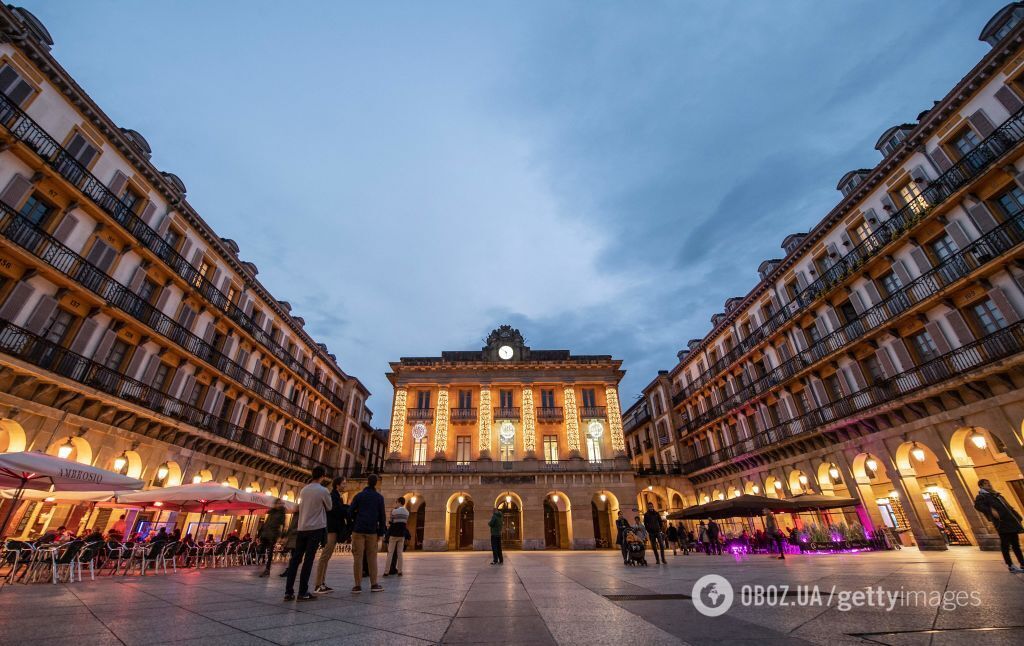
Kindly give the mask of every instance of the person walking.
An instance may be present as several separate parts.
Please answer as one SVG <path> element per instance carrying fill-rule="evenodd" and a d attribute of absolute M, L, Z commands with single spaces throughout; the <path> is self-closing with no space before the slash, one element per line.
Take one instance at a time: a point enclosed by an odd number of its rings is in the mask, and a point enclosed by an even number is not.
<path fill-rule="evenodd" d="M 377 543 L 385 533 L 386 522 L 385 503 L 383 496 L 375 490 L 379 477 L 375 474 L 370 474 L 367 479 L 367 486 L 354 497 L 350 506 L 351 516 L 353 520 L 352 535 L 352 542 L 354 577 L 355 584 L 350 592 L 357 594 L 362 591 L 361 582 L 365 555 L 371 586 L 371 592 L 383 591 L 383 587 L 378 584 Z"/>
<path fill-rule="evenodd" d="M 721 531 L 719 526 L 713 519 L 709 519 L 707 530 L 709 545 L 709 556 L 712 551 L 717 555 L 722 555 L 722 544 L 720 540 Z"/>
<path fill-rule="evenodd" d="M 283 533 L 285 524 L 285 508 L 283 502 L 279 499 L 275 499 L 273 505 L 268 511 L 264 522 L 259 532 L 260 551 L 264 556 L 265 561 L 263 570 L 259 573 L 259 577 L 267 577 L 270 573 L 275 545 Z"/>
<path fill-rule="evenodd" d="M 490 531 L 490 536 L 492 555 L 492 565 L 499 564 L 503 564 L 502 542 L 503 515 L 499 507 L 495 507 L 488 523 Z"/>
<path fill-rule="evenodd" d="M 670 524 L 666 534 L 668 542 L 672 549 L 673 555 L 676 556 L 679 545 L 679 538 L 680 532 L 675 526 Z"/>
<path fill-rule="evenodd" d="M 657 565 L 665 562 L 664 546 L 662 528 L 662 520 L 659 514 L 655 509 L 653 503 L 648 502 L 646 511 L 643 518 L 643 524 L 645 528 L 653 549 Z"/>
<path fill-rule="evenodd" d="M 771 545 L 773 544 L 778 548 L 779 554 L 778 559 L 785 559 L 785 536 L 778 525 L 771 510 L 764 508 L 763 512 L 765 519 L 765 534 L 769 549 L 769 556 L 771 553 Z"/>
<path fill-rule="evenodd" d="M 410 513 L 405 506 L 406 502 L 405 497 L 399 497 L 396 501 L 396 507 L 391 511 L 390 522 L 386 533 L 387 539 L 387 556 L 384 577 L 393 574 L 401 576 L 405 540 L 408 535 L 407 525 Z"/>
<path fill-rule="evenodd" d="M 710 549 L 708 539 L 706 523 L 702 520 L 698 523 L 698 531 L 697 535 L 698 545 L 698 549 L 703 549 L 707 555 L 710 555 Z"/>
<path fill-rule="evenodd" d="M 974 507 L 988 518 L 996 528 L 1000 541 L 1000 546 L 1004 561 L 1011 573 L 1017 573 L 1024 572 L 1024 560 L 1018 535 L 1024 531 L 1021 521 L 1022 515 L 1016 511 L 1000 493 L 996 492 L 988 479 L 982 479 L 978 481 L 979 490 L 974 503 Z M 1011 548 L 1018 561 L 1018 566 L 1014 566 L 1011 559 Z"/>
<path fill-rule="evenodd" d="M 284 600 L 289 601 L 296 599 L 294 588 L 295 578 L 299 574 L 299 590 L 298 601 L 311 601 L 317 598 L 308 591 L 309 580 L 319 546 L 324 542 L 327 524 L 327 514 L 332 508 L 331 496 L 325 485 L 329 483 L 323 467 L 317 466 L 312 469 L 311 481 L 299 492 L 299 507 L 295 549 L 291 555 L 286 578 L 286 589 Z M 301 563 L 301 573 L 298 571 Z"/>
<path fill-rule="evenodd" d="M 616 544 L 620 546 L 620 549 L 624 563 L 627 563 L 627 542 L 625 538 L 625 533 L 629 528 L 630 526 L 623 512 L 619 511 L 615 523 L 617 532 L 616 537 Z"/>
<path fill-rule="evenodd" d="M 330 495 L 332 503 L 331 509 L 327 514 L 326 540 L 319 558 L 314 591 L 321 594 L 333 592 L 333 588 L 326 585 L 325 580 L 328 564 L 343 531 L 345 509 L 342 502 L 341 495 L 345 480 L 341 477 L 335 477 L 331 483 Z"/>

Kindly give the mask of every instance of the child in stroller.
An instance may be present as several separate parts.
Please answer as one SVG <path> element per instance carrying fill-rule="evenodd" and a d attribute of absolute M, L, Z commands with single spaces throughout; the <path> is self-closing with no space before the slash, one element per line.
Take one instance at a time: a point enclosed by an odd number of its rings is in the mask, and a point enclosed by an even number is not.
<path fill-rule="evenodd" d="M 625 534 L 626 546 L 627 565 L 641 565 L 648 566 L 645 556 L 645 543 L 636 531 L 628 530 Z"/>

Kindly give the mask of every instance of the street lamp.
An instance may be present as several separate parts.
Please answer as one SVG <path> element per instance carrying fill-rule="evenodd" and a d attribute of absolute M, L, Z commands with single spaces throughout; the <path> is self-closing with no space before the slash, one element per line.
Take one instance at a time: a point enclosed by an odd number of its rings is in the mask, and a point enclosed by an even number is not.
<path fill-rule="evenodd" d="M 75 449 L 72 443 L 70 438 L 68 438 L 65 444 L 64 444 L 58 448 L 57 455 L 62 459 L 67 459 Z"/>
<path fill-rule="evenodd" d="M 465 497 L 463 495 L 459 495 L 457 499 L 458 504 L 462 505 L 465 501 Z"/>
<path fill-rule="evenodd" d="M 921 448 L 915 441 L 911 450 L 911 454 L 916 461 L 921 462 L 925 462 L 926 454 L 923 448 Z"/>
<path fill-rule="evenodd" d="M 128 463 L 128 458 L 125 451 L 114 460 L 115 471 L 120 472 L 125 468 Z"/>
<path fill-rule="evenodd" d="M 194 484 L 198 484 L 202 482 L 202 476 L 197 474 L 193 477 L 192 482 Z"/>
<path fill-rule="evenodd" d="M 979 449 L 984 450 L 987 446 L 987 442 L 985 436 L 981 434 L 976 430 L 974 430 L 970 437 L 971 442 Z"/>
<path fill-rule="evenodd" d="M 753 485 L 751 491 L 756 495 L 760 493 L 760 489 L 759 485 Z"/>
<path fill-rule="evenodd" d="M 838 481 L 840 477 L 840 473 L 838 468 L 833 464 L 829 467 L 829 475 L 834 481 Z"/>
<path fill-rule="evenodd" d="M 806 486 L 808 483 L 808 478 L 805 474 L 801 474 L 797 477 L 799 482 L 802 486 Z"/>
<path fill-rule="evenodd" d="M 169 468 L 166 462 L 158 467 L 156 474 L 158 480 L 164 480 L 167 476 L 169 472 Z"/>
<path fill-rule="evenodd" d="M 783 488 L 781 481 L 777 480 L 776 480 L 774 484 L 775 489 L 780 490 L 780 492 Z"/>
<path fill-rule="evenodd" d="M 873 458 L 869 457 L 865 463 L 866 467 L 873 473 L 871 474 L 877 473 L 878 465 L 877 461 Z"/>

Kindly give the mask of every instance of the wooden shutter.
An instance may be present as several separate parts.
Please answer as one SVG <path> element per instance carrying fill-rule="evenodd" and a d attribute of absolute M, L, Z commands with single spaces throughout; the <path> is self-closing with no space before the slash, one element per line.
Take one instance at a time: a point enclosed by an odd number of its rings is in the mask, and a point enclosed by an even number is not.
<path fill-rule="evenodd" d="M 902 370 L 910 370 L 915 365 L 906 347 L 905 341 L 902 339 L 896 339 L 891 345 L 894 353 L 902 366 Z"/>
<path fill-rule="evenodd" d="M 106 273 L 112 264 L 117 254 L 116 250 L 101 240 L 96 239 L 92 247 L 86 257 L 86 261 L 97 267 L 102 272 Z"/>
<path fill-rule="evenodd" d="M 219 392 L 211 385 L 209 389 L 208 389 L 204 400 L 202 403 L 201 407 L 204 411 L 209 413 L 213 411 Z"/>
<path fill-rule="evenodd" d="M 117 337 L 116 331 L 108 329 L 104 334 L 96 350 L 93 354 L 94 360 L 101 362 L 106 359 Z"/>
<path fill-rule="evenodd" d="M 155 307 L 162 312 L 166 304 L 170 297 L 171 293 L 170 289 L 165 288 L 160 291 Z"/>
<path fill-rule="evenodd" d="M 959 345 L 966 345 L 974 340 L 974 336 L 965 321 L 963 317 L 959 311 L 953 310 L 946 315 L 946 319 L 954 332 L 954 336 Z"/>
<path fill-rule="evenodd" d="M 819 405 L 824 405 L 829 403 L 830 399 L 827 395 L 823 382 L 819 379 L 811 378 L 811 386 L 813 391 L 817 398 Z"/>
<path fill-rule="evenodd" d="M 983 138 L 988 136 L 994 132 L 995 128 L 991 121 L 981 108 L 968 117 L 968 121 L 970 122 Z"/>
<path fill-rule="evenodd" d="M 181 250 L 177 252 L 183 259 L 188 257 L 187 255 L 192 245 L 191 239 L 185 238 L 182 242 L 180 249 Z"/>
<path fill-rule="evenodd" d="M 179 313 L 178 320 L 177 318 L 178 323 L 187 329 L 190 329 L 193 313 L 192 309 L 188 305 L 184 305 Z"/>
<path fill-rule="evenodd" d="M 92 338 L 99 324 L 92 318 L 86 318 L 82 323 L 70 347 L 71 351 L 78 354 L 84 354 L 88 345 Z"/>
<path fill-rule="evenodd" d="M 957 245 L 958 249 L 964 249 L 969 245 L 971 241 L 961 224 L 955 220 L 949 222 L 945 227 L 945 229 L 949 235 Z"/>
<path fill-rule="evenodd" d="M 873 281 L 869 279 L 864 284 L 863 288 L 868 297 L 871 306 L 877 305 L 879 303 L 883 300 L 876 286 Z"/>
<path fill-rule="evenodd" d="M 937 349 L 940 354 L 946 354 L 952 349 L 938 321 L 931 321 L 924 326 L 935 343 Z"/>
<path fill-rule="evenodd" d="M 164 237 L 169 229 L 170 224 L 172 217 L 170 211 L 163 216 L 158 225 L 155 229 L 157 233 L 160 237 Z M 155 211 L 155 203 L 153 206 Z"/>
<path fill-rule="evenodd" d="M 904 263 L 900 260 L 896 260 L 892 263 L 892 267 L 904 287 L 908 285 L 912 280 L 912 279 Z"/>
<path fill-rule="evenodd" d="M 16 173 L 8 183 L 2 193 L 0 193 L 0 199 L 13 209 L 18 210 L 24 200 L 28 195 L 32 188 L 32 183 L 22 175 Z"/>
<path fill-rule="evenodd" d="M 57 306 L 57 300 L 50 296 L 44 295 L 40 299 L 32 313 L 23 327 L 36 334 L 40 334 L 48 323 L 53 313 Z"/>
<path fill-rule="evenodd" d="M 852 289 L 849 295 L 849 301 L 857 314 L 862 315 L 866 308 L 862 298 L 858 292 Z"/>
<path fill-rule="evenodd" d="M 212 321 L 207 324 L 206 328 L 202 337 L 204 341 L 208 344 L 210 343 L 214 335 L 215 329 L 215 325 Z"/>
<path fill-rule="evenodd" d="M 849 373 L 852 377 L 857 391 L 861 391 L 868 387 L 868 384 L 861 367 L 858 362 L 855 361 L 848 365 Z"/>
<path fill-rule="evenodd" d="M 875 353 L 884 374 L 886 378 L 890 378 L 897 374 L 898 372 L 890 355 L 885 346 L 883 346 L 877 349 Z"/>
<path fill-rule="evenodd" d="M 932 267 L 927 255 L 922 247 L 914 247 L 911 251 L 911 256 L 920 273 L 923 274 L 929 271 Z M 904 282 L 904 286 L 908 285 L 908 282 Z"/>
<path fill-rule="evenodd" d="M 137 374 L 148 354 L 143 348 L 137 346 L 134 351 L 125 374 L 132 378 L 137 378 Z"/>
<path fill-rule="evenodd" d="M 0 318 L 5 321 L 12 322 L 16 319 L 35 290 L 28 282 L 20 281 L 12 290 L 8 297 L 0 309 Z"/>
<path fill-rule="evenodd" d="M 966 210 L 973 221 L 978 228 L 983 234 L 988 232 L 997 227 L 998 224 L 985 205 L 979 202 L 979 203 L 966 207 Z"/>
<path fill-rule="evenodd" d="M 941 147 L 937 147 L 927 152 L 928 155 L 936 166 L 942 172 L 949 170 L 953 165 L 952 163 Z"/>
<path fill-rule="evenodd" d="M 151 200 L 147 200 L 146 204 L 142 210 L 140 216 L 143 221 L 151 226 L 152 226 L 152 220 L 154 217 L 157 207 Z"/>
<path fill-rule="evenodd" d="M 992 300 L 1008 323 L 1011 324 L 1018 322 L 1020 317 L 1016 309 L 1007 297 L 1004 291 L 999 287 L 995 287 L 988 291 L 988 295 Z"/>
<path fill-rule="evenodd" d="M 150 359 L 148 364 L 143 374 L 141 381 L 148 385 L 154 385 L 152 382 L 155 376 L 157 370 L 161 362 L 159 355 L 154 354 Z"/>
<path fill-rule="evenodd" d="M 186 402 L 190 397 L 195 386 L 196 380 L 193 375 L 184 375 L 184 382 L 181 387 L 180 393 L 178 394 L 178 398 Z M 173 389 L 172 394 L 173 396 Z"/>
<path fill-rule="evenodd" d="M 71 214 L 67 214 L 62 220 L 54 232 L 53 237 L 65 245 L 67 242 L 73 232 L 79 221 L 77 217 Z"/>
<path fill-rule="evenodd" d="M 126 185 L 128 180 L 128 176 L 120 170 L 116 170 L 113 177 L 108 186 L 110 190 L 116 197 L 120 198 L 123 190 Z"/>
<path fill-rule="evenodd" d="M 1024 104 L 1017 95 L 1010 87 L 1004 85 L 995 92 L 995 97 L 1011 115 L 1015 114 Z"/>
<path fill-rule="evenodd" d="M 147 275 L 146 271 L 141 265 L 136 268 L 129 283 L 129 287 L 130 291 L 137 293 Z"/>
<path fill-rule="evenodd" d="M 833 331 L 840 329 L 841 325 L 840 321 L 834 309 L 831 305 L 826 305 L 825 316 L 828 320 L 831 326 Z"/>

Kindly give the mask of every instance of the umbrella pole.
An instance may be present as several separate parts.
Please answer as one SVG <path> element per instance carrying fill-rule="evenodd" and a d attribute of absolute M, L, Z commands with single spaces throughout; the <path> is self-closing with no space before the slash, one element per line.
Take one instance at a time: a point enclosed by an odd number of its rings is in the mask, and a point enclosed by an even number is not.
<path fill-rule="evenodd" d="M 22 497 L 27 479 L 22 478 L 21 482 L 16 490 L 14 497 L 11 500 L 11 504 L 7 511 L 3 522 L 0 526 L 0 531 L 4 532 L 5 536 L 7 533 L 7 526 L 13 514 L 13 512 L 18 506 Z"/>

